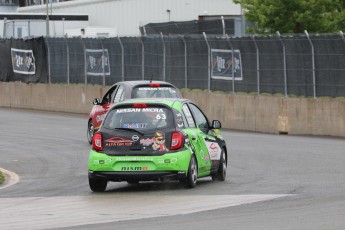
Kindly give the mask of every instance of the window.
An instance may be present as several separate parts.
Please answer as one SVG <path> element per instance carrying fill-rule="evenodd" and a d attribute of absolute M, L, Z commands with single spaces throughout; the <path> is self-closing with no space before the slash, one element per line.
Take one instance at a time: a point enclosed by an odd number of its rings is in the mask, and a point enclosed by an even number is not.
<path fill-rule="evenodd" d="M 138 108 L 126 107 L 123 107 L 109 111 L 104 123 L 104 127 L 112 129 L 117 128 L 129 128 L 141 130 L 154 129 L 161 129 L 169 127 L 174 124 L 173 120 L 172 111 L 166 108 L 156 107 Z"/>
<path fill-rule="evenodd" d="M 188 104 L 184 104 L 182 108 L 183 110 L 183 112 L 187 120 L 188 126 L 192 128 L 195 128 L 196 126 L 194 120 L 190 111 L 187 105 Z"/>
<path fill-rule="evenodd" d="M 179 97 L 177 89 L 167 86 L 155 87 L 145 86 L 141 86 L 133 89 L 132 94 L 132 98 L 177 98 Z"/>
<path fill-rule="evenodd" d="M 194 115 L 196 122 L 198 126 L 203 132 L 207 133 L 209 128 L 208 120 L 198 107 L 193 104 L 189 104 L 190 107 Z"/>
<path fill-rule="evenodd" d="M 124 86 L 122 85 L 120 85 L 117 90 L 113 101 L 115 103 L 122 101 L 124 97 Z"/>

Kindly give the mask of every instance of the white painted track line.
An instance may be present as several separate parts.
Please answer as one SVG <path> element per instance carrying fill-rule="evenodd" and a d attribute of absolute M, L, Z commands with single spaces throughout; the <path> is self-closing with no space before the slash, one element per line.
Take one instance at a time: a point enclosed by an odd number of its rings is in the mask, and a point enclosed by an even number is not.
<path fill-rule="evenodd" d="M 189 195 L 177 196 L 138 195 L 96 194 L 89 196 L 45 197 L 29 197 L 7 198 L 0 198 L 0 229 L 44 229 L 64 227 L 120 221 L 146 218 L 168 216 L 186 214 L 252 203 L 290 196 L 286 194 L 241 195 Z"/>

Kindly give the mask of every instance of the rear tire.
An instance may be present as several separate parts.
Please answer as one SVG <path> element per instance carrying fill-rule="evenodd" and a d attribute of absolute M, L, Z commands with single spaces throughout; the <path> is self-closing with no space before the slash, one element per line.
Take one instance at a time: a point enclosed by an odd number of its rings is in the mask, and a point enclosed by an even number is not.
<path fill-rule="evenodd" d="M 216 174 L 212 175 L 212 180 L 214 181 L 218 180 L 219 181 L 225 181 L 226 177 L 226 168 L 227 170 L 226 156 L 225 152 L 222 148 L 221 158 L 220 159 L 219 166 L 218 170 Z"/>
<path fill-rule="evenodd" d="M 139 180 L 128 180 L 127 183 L 131 185 L 134 185 L 139 184 Z"/>
<path fill-rule="evenodd" d="M 92 120 L 89 120 L 88 124 L 87 133 L 87 137 L 89 144 L 92 144 L 92 140 L 94 133 L 94 126 Z"/>
<path fill-rule="evenodd" d="M 104 192 L 107 186 L 107 181 L 105 180 L 93 179 L 89 177 L 89 183 L 90 189 L 94 192 Z"/>
<path fill-rule="evenodd" d="M 187 189 L 188 188 L 194 188 L 196 186 L 198 173 L 198 168 L 196 159 L 194 155 L 192 155 L 191 158 L 189 165 L 186 181 L 185 179 L 184 184 Z"/>

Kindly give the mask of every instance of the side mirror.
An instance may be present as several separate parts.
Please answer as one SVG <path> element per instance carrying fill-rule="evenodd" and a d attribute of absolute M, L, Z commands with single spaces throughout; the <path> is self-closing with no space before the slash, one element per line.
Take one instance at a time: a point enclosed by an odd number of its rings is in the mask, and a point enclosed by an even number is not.
<path fill-rule="evenodd" d="M 213 120 L 212 123 L 212 127 L 210 128 L 215 129 L 220 129 L 221 127 L 221 122 L 218 120 Z"/>
<path fill-rule="evenodd" d="M 95 98 L 93 101 L 93 105 L 100 105 L 101 103 L 100 104 L 100 99 L 99 98 Z"/>

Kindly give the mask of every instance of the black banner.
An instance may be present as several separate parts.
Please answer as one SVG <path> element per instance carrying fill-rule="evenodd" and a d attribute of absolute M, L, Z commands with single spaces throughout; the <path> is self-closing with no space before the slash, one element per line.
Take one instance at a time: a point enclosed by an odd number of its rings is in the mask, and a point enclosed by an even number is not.
<path fill-rule="evenodd" d="M 238 50 L 233 50 L 235 51 L 224 49 L 211 49 L 212 71 L 212 79 L 233 80 L 243 80 L 242 73 L 242 68 L 240 51 Z"/>
<path fill-rule="evenodd" d="M 28 40 L 18 39 L 6 39 L 5 43 L 7 47 L 3 47 L 3 45 L 0 45 L 0 81 L 19 81 L 27 83 L 48 83 L 47 65 L 46 54 L 46 50 L 43 37 L 39 38 L 29 39 Z"/>
<path fill-rule="evenodd" d="M 11 56 L 13 71 L 15 73 L 31 75 L 29 74 L 35 74 L 36 72 L 35 57 L 34 59 L 33 51 L 31 50 L 27 50 L 17 49 L 11 48 Z"/>
<path fill-rule="evenodd" d="M 86 56 L 87 74 L 97 76 L 110 75 L 109 61 L 109 57 L 108 50 L 106 49 L 86 49 L 85 52 L 86 52 Z"/>

